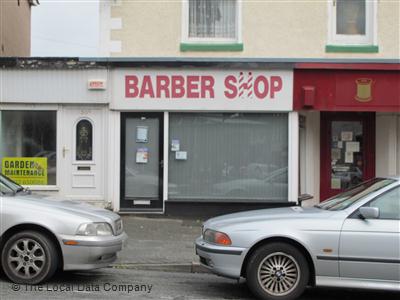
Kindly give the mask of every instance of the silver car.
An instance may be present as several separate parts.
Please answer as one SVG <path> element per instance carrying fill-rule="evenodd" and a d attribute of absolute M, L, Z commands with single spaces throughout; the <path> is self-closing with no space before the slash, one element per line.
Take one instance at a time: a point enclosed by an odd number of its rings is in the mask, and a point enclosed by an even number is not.
<path fill-rule="evenodd" d="M 71 201 L 57 201 L 34 195 L 6 177 L 0 174 L 0 242 L 1 266 L 8 278 L 15 283 L 36 284 L 47 280 L 54 274 L 57 269 L 68 270 L 86 270 L 104 267 L 115 261 L 117 252 L 121 250 L 126 237 L 120 217 L 116 214 L 110 211 L 85 204 Z"/>
<path fill-rule="evenodd" d="M 196 251 L 202 264 L 215 273 L 223 276 L 238 279 L 244 276 L 251 291 L 261 299 L 294 299 L 302 294 L 306 286 L 321 286 L 382 289 L 400 291 L 400 178 L 377 178 L 363 183 L 316 206 L 309 208 L 293 207 L 258 210 L 232 214 L 211 219 L 204 223 L 202 234 L 196 241 Z"/>

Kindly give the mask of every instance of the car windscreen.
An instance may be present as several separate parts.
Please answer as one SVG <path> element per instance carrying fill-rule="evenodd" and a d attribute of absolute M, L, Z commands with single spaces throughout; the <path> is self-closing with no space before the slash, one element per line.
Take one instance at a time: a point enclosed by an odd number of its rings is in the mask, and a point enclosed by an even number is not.
<path fill-rule="evenodd" d="M 352 205 L 366 196 L 379 190 L 395 182 L 395 180 L 391 179 L 377 178 L 365 182 L 358 185 L 346 191 L 328 199 L 320 204 L 315 206 L 316 207 L 321 209 L 334 211 L 346 209 Z"/>
<path fill-rule="evenodd" d="M 0 192 L 3 194 L 14 194 L 18 192 L 23 190 L 23 187 L 16 183 L 10 179 L 1 174 L 0 175 Z"/>

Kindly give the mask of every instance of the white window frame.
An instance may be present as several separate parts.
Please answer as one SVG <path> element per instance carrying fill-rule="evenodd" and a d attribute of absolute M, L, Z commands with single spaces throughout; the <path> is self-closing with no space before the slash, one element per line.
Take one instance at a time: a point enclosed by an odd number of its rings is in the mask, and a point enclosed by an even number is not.
<path fill-rule="evenodd" d="M 337 6 L 336 0 L 328 0 L 328 44 L 333 45 L 377 45 L 377 0 L 366 0 L 366 28 L 365 35 L 352 35 L 336 34 Z"/>
<path fill-rule="evenodd" d="M 236 38 L 212 38 L 208 37 L 200 38 L 189 38 L 189 0 L 183 0 L 182 3 L 182 43 L 189 43 L 200 44 L 202 43 L 207 44 L 214 43 L 218 44 L 237 43 L 241 43 L 242 41 L 241 27 L 242 19 L 242 0 L 236 0 L 236 29 L 235 27 L 236 34 Z"/>

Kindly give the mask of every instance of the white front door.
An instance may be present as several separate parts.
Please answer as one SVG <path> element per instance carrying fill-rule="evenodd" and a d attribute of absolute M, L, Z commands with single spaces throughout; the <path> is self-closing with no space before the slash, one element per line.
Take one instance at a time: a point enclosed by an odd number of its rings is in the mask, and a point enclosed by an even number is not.
<path fill-rule="evenodd" d="M 99 205 L 104 204 L 105 187 L 104 180 L 105 164 L 104 157 L 105 141 L 106 137 L 105 130 L 105 110 L 100 107 L 94 107 L 81 106 L 77 107 L 64 107 L 61 112 L 61 120 L 60 124 L 61 130 L 59 153 L 60 156 L 59 183 L 62 195 L 70 199 L 94 202 Z"/>

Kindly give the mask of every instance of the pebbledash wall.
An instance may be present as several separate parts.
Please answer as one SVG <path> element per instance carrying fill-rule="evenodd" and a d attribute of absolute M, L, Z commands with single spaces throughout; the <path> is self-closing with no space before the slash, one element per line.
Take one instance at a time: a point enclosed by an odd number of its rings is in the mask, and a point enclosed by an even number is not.
<path fill-rule="evenodd" d="M 164 213 L 167 203 L 211 206 L 219 204 L 266 206 L 296 204 L 298 191 L 298 113 L 293 111 L 293 64 L 289 62 L 270 62 L 217 60 L 213 61 L 168 59 L 157 60 L 67 59 L 4 58 L 1 62 L 1 111 L 0 118 L 2 172 L 34 190 L 55 197 L 86 201 L 96 205 L 110 207 L 117 211 Z"/>

